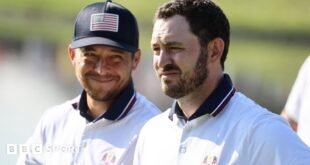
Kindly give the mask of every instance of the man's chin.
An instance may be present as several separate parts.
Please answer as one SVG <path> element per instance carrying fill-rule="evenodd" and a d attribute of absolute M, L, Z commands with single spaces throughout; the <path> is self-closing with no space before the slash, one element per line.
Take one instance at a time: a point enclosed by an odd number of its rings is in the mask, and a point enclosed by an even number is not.
<path fill-rule="evenodd" d="M 175 87 L 175 85 L 174 81 L 170 80 L 161 80 L 161 84 L 163 89 L 165 88 L 166 89 L 173 88 L 174 85 Z"/>
<path fill-rule="evenodd" d="M 97 101 L 104 102 L 110 101 L 114 99 L 114 97 L 112 96 L 105 96 L 107 95 L 103 96 L 93 96 L 95 95 L 91 96 L 92 98 L 93 99 Z"/>
<path fill-rule="evenodd" d="M 170 85 L 170 87 L 166 86 L 162 86 L 162 90 L 164 94 L 174 99 L 177 99 L 181 97 L 180 94 L 179 90 L 176 89 L 171 87 Z"/>
<path fill-rule="evenodd" d="M 115 99 L 116 95 L 117 92 L 113 92 L 115 93 L 111 92 L 100 93 L 96 92 L 98 93 L 92 92 L 87 92 L 91 98 L 97 101 L 103 101 L 101 102 L 109 101 Z"/>

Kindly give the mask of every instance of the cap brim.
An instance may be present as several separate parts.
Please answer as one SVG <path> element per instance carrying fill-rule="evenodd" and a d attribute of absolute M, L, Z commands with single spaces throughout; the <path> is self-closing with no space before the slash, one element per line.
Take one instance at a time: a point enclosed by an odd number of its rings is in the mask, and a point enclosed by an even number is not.
<path fill-rule="evenodd" d="M 100 37 L 87 37 L 89 38 L 84 38 L 73 41 L 72 40 L 71 47 L 74 48 L 78 48 L 93 45 L 105 45 L 114 47 L 127 51 L 131 52 L 135 52 L 137 49 L 137 48 L 121 42 L 112 40 L 106 38 Z"/>

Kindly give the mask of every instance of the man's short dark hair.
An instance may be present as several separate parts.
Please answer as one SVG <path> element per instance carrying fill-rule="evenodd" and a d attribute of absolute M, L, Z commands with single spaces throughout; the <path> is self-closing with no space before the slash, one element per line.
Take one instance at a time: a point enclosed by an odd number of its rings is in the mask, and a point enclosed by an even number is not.
<path fill-rule="evenodd" d="M 223 54 L 221 58 L 221 65 L 224 70 L 224 64 L 228 52 L 230 39 L 230 27 L 229 22 L 227 18 L 221 9 L 216 4 L 209 0 L 173 0 L 175 1 L 168 2 L 163 5 L 158 9 L 154 19 L 166 19 L 171 17 L 175 15 L 179 15 L 184 16 L 189 23 L 190 29 L 193 34 L 197 36 L 202 47 L 207 46 L 210 41 L 218 37 L 222 39 L 225 44 Z"/>

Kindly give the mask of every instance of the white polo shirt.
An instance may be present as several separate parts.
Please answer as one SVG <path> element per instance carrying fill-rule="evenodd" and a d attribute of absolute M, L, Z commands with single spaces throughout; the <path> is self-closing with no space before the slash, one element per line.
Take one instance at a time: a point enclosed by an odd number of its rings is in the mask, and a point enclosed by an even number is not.
<path fill-rule="evenodd" d="M 203 104 L 192 117 L 186 120 L 180 111 L 176 101 L 173 106 L 161 115 L 155 117 L 145 124 L 140 133 L 134 159 L 134 165 L 233 165 L 284 165 L 288 164 L 295 165 L 310 165 L 310 150 L 298 137 L 291 129 L 285 120 L 261 107 L 251 100 L 239 92 L 235 92 L 228 75 L 225 75 L 223 80 L 217 88 Z"/>
<path fill-rule="evenodd" d="M 291 118 L 292 117 L 298 124 L 298 126 L 297 133 L 304 142 L 309 146 L 310 146 L 310 57 L 308 57 L 300 69 L 296 80 L 292 88 L 292 90 L 289 96 L 286 104 L 284 108 Z"/>
<path fill-rule="evenodd" d="M 122 165 L 131 165 L 138 132 L 146 121 L 160 112 L 154 105 L 133 89 L 133 84 L 130 84 L 121 94 L 117 100 L 112 105 L 103 115 L 96 119 L 92 119 L 87 113 L 86 95 L 85 91 L 78 97 L 61 105 L 49 109 L 42 117 L 33 135 L 28 141 L 31 150 L 25 153 L 21 154 L 18 161 L 17 165 L 30 164 L 63 165 Z"/>

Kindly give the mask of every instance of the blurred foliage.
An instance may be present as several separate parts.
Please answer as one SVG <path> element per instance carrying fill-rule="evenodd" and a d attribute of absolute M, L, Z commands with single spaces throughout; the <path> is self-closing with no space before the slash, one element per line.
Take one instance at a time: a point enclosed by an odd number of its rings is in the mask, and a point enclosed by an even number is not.
<path fill-rule="evenodd" d="M 28 34 L 42 35 L 51 40 L 62 41 L 67 39 L 71 34 L 72 29 L 75 17 L 79 10 L 88 4 L 98 0 L 82 0 L 78 1 L 74 0 L 65 0 L 61 1 L 47 0 L 11 0 L 9 1 L 0 1 L 0 35 L 14 36 L 15 37 L 24 36 Z M 310 22 L 307 17 L 309 16 L 310 10 L 310 2 L 307 0 L 292 1 L 294 0 L 275 0 L 271 1 L 265 0 L 256 1 L 250 0 L 236 0 L 232 1 L 228 0 L 215 0 L 223 9 L 227 15 L 232 25 L 232 29 L 237 28 L 243 28 L 261 31 L 283 33 L 302 33 L 306 35 L 310 35 Z M 164 2 L 167 2 L 164 0 L 154 0 L 150 1 L 144 0 L 133 0 L 129 1 L 123 0 L 114 0 L 129 8 L 135 14 L 136 14 L 142 29 L 150 32 L 153 15 L 157 7 Z"/>
<path fill-rule="evenodd" d="M 310 23 L 309 19 L 310 7 L 310 0 L 272 0 L 274 1 L 264 0 L 257 1 L 251 0 L 215 0 L 222 8 L 230 20 L 232 33 L 231 45 L 227 63 L 227 69 L 237 72 L 242 72 L 246 70 L 248 73 L 258 74 L 264 79 L 279 82 L 289 90 L 297 74 L 298 69 L 303 61 L 310 51 L 309 45 L 310 41 Z M 76 16 L 81 8 L 98 0 L 64 0 L 60 1 L 50 0 L 12 0 L 8 1 L 0 1 L 0 38 L 7 38 L 21 40 L 28 38 L 42 38 L 47 41 L 58 44 L 60 54 L 66 53 L 65 49 L 71 40 L 73 27 Z M 151 54 L 149 46 L 149 42 L 151 35 L 153 16 L 157 7 L 167 1 L 163 0 L 114 0 L 128 8 L 137 16 L 140 27 L 140 46 L 145 54 Z M 60 64 L 64 55 L 60 55 Z"/>
<path fill-rule="evenodd" d="M 273 81 L 280 86 L 285 88 L 289 90 L 293 83 L 297 75 L 298 70 L 308 54 L 310 53 L 310 48 L 302 45 L 293 45 L 295 44 L 288 45 L 284 44 L 258 40 L 250 40 L 252 41 L 236 39 L 231 43 L 230 52 L 227 58 L 226 64 L 228 70 L 231 70 L 237 73 L 256 75 L 261 79 L 268 81 Z"/>
<path fill-rule="evenodd" d="M 239 27 L 245 27 L 250 28 L 256 30 L 261 30 L 283 32 L 294 32 L 310 34 L 310 21 L 308 21 L 308 17 L 310 12 L 310 0 L 297 0 L 299 1 L 291 0 L 271 0 L 273 1 L 265 0 L 256 1 L 250 0 L 235 0 L 231 1 L 227 0 L 217 0 L 222 7 L 225 12 L 228 16 L 232 25 Z"/>
<path fill-rule="evenodd" d="M 66 42 L 70 41 L 75 20 L 75 18 L 81 8 L 93 2 L 98 2 L 95 0 L 84 0 L 79 2 L 72 0 L 57 1 L 49 0 L 12 0 L 10 1 L 0 1 L 0 36 L 14 38 L 22 38 L 32 36 L 36 37 L 37 36 L 43 37 L 47 40 L 54 42 Z M 151 27 L 154 12 L 158 5 L 165 1 L 140 1 L 136 0 L 130 1 L 121 0 L 115 1 L 127 7 L 136 15 L 141 28 L 141 32 L 143 35 L 145 28 L 149 34 Z M 146 41 L 143 36 L 142 41 Z"/>

